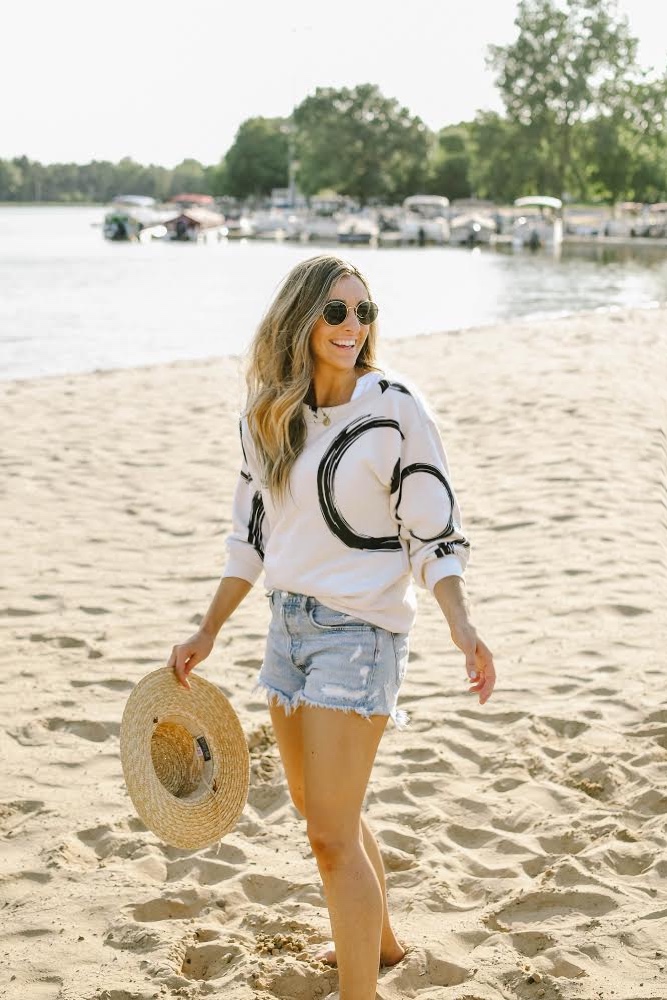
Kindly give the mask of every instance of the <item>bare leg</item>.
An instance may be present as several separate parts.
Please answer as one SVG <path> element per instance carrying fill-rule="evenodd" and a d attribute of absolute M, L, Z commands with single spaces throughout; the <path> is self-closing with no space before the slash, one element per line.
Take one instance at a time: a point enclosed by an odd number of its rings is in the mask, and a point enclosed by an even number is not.
<path fill-rule="evenodd" d="M 383 899 L 383 919 L 381 939 L 380 964 L 384 966 L 391 966 L 396 964 L 405 956 L 407 949 L 397 939 L 391 926 L 387 902 L 386 884 L 384 867 L 379 846 L 375 837 L 366 820 L 362 814 L 360 821 L 365 852 L 372 864 L 381 887 Z M 336 965 L 336 955 L 334 941 L 329 941 L 315 953 L 315 957 L 332 965 Z"/>
<path fill-rule="evenodd" d="M 303 742 L 303 706 L 299 707 L 288 715 L 280 704 L 270 703 L 269 709 L 278 746 L 293 804 L 301 816 L 306 817 L 304 793 L 303 764 L 304 753 Z M 381 938 L 380 965 L 391 966 L 401 960 L 407 950 L 395 937 L 389 918 L 384 867 L 378 843 L 365 818 L 362 814 L 360 820 L 364 849 L 374 869 L 382 891 L 383 903 L 383 918 Z M 315 952 L 315 957 L 332 965 L 336 965 L 335 943 L 331 940 Z"/>
<path fill-rule="evenodd" d="M 373 716 L 369 721 L 356 714 L 302 705 L 305 803 L 308 835 L 321 875 L 334 937 L 339 975 L 340 1000 L 375 1000 L 380 956 L 383 916 L 383 896 L 380 881 L 365 849 L 360 834 L 361 807 L 377 749 L 387 722 L 387 716 Z"/>

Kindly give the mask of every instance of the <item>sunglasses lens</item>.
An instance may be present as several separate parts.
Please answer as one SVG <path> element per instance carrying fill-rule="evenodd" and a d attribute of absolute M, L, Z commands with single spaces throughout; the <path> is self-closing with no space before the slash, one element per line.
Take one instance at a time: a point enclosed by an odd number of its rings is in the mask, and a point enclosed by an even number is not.
<path fill-rule="evenodd" d="M 376 304 L 368 300 L 359 303 L 356 309 L 356 313 L 360 323 L 367 325 L 373 322 L 377 318 L 378 312 L 378 308 Z"/>
<path fill-rule="evenodd" d="M 344 302 L 337 300 L 333 300 L 325 304 L 322 315 L 327 323 L 333 326 L 340 325 L 346 319 L 347 313 L 347 308 Z"/>

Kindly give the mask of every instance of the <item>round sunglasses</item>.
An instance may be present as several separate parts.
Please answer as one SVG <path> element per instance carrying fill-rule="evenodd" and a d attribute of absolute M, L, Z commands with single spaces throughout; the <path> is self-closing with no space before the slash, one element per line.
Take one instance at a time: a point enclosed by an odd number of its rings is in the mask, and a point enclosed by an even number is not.
<path fill-rule="evenodd" d="M 378 308 L 377 304 L 369 300 L 365 300 L 358 303 L 355 307 L 349 306 L 342 300 L 333 299 L 327 302 L 322 311 L 322 315 L 326 323 L 331 326 L 337 326 L 342 324 L 346 319 L 351 308 L 354 311 L 359 321 L 363 325 L 368 325 L 376 320 L 378 313 Z"/>

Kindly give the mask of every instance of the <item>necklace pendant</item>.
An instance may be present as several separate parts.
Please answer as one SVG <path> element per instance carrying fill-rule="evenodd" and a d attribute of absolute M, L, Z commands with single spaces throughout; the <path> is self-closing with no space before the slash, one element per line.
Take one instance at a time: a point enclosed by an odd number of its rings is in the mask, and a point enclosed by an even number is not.
<path fill-rule="evenodd" d="M 330 418 L 328 414 L 324 413 L 323 418 L 323 422 L 324 426 L 329 426 L 331 422 Z"/>

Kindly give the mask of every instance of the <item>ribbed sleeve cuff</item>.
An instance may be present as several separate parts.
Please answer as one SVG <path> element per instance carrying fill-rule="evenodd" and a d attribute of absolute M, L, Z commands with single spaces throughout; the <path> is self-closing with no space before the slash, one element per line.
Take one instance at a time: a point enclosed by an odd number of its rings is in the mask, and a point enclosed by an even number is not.
<path fill-rule="evenodd" d="M 443 557 L 434 559 L 428 562 L 424 570 L 424 577 L 427 588 L 432 592 L 437 582 L 441 579 L 448 576 L 464 576 L 464 569 L 461 562 L 456 555 L 450 554 Z"/>

